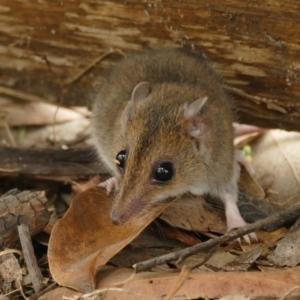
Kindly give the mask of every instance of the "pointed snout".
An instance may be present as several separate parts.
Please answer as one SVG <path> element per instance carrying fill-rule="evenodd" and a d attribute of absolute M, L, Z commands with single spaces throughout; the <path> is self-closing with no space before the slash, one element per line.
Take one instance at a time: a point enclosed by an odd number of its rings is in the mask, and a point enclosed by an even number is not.
<path fill-rule="evenodd" d="M 127 222 L 125 221 L 124 223 L 124 217 L 123 217 L 118 213 L 114 211 L 112 211 L 111 214 L 110 218 L 111 218 L 112 223 L 117 226 L 121 226 L 125 224 Z"/>
<path fill-rule="evenodd" d="M 110 218 L 111 218 L 112 223 L 117 226 L 122 226 L 124 225 L 131 220 L 134 214 L 132 213 L 135 213 L 131 210 L 126 210 L 125 212 L 116 210 L 117 209 L 112 209 Z"/>
<path fill-rule="evenodd" d="M 141 204 L 141 200 L 140 198 L 136 199 L 135 198 L 131 201 L 128 202 L 130 203 L 126 205 L 124 202 L 117 202 L 117 201 L 114 203 L 112 208 L 110 217 L 113 224 L 117 226 L 122 226 L 129 222 L 132 219 L 138 215 L 138 214 L 141 210 L 143 206 Z"/>

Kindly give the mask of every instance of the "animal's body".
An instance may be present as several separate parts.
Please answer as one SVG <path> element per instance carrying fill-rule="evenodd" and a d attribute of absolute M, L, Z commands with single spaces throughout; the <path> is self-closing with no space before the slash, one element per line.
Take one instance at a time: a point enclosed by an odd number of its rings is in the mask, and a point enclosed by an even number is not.
<path fill-rule="evenodd" d="M 233 143 L 233 117 L 231 100 L 223 90 L 221 79 L 203 58 L 177 50 L 153 50 L 133 54 L 118 63 L 96 97 L 93 112 L 93 124 L 96 147 L 101 159 L 113 175 L 112 179 L 103 184 L 109 189 L 113 183 L 114 198 L 111 215 L 112 221 L 119 226 L 146 212 L 157 203 L 178 195 L 189 192 L 196 195 L 211 194 L 221 199 L 225 207 L 228 229 L 245 225 L 237 207 L 237 183 L 239 175 L 239 167 L 236 161 Z"/>

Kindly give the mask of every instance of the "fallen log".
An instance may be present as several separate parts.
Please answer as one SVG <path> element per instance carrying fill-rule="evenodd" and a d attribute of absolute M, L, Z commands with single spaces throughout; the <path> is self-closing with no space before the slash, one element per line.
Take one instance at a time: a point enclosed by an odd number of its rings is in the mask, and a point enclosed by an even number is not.
<path fill-rule="evenodd" d="M 286 1 L 248 1 L 228 0 L 224 1 L 212 0 L 208 2 L 203 0 L 159 1 L 121 1 L 117 0 L 101 1 L 73 1 L 67 0 L 54 2 L 48 1 L 39 2 L 2 0 L 0 8 L 0 25 L 1 49 L 0 63 L 2 70 L 0 76 L 0 95 L 31 101 L 48 101 L 68 105 L 77 105 L 89 103 L 95 92 L 95 85 L 104 74 L 104 70 L 112 66 L 120 54 L 105 56 L 105 53 L 164 47 L 183 47 L 202 53 L 210 59 L 219 73 L 224 76 L 227 89 L 235 98 L 241 122 L 267 127 L 276 127 L 291 130 L 300 130 L 300 58 L 299 54 L 300 24 L 300 2 L 296 0 Z"/>

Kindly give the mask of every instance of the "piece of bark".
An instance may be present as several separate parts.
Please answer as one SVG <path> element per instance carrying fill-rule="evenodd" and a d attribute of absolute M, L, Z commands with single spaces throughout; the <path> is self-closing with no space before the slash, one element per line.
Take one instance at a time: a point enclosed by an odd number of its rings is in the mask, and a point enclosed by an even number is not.
<path fill-rule="evenodd" d="M 105 173 L 105 169 L 98 159 L 95 151 L 91 149 L 75 149 L 70 151 L 54 149 L 23 149 L 7 147 L 0 147 L 0 177 L 12 177 L 30 175 L 36 178 L 42 179 L 51 176 L 55 176 L 58 181 L 60 177 L 64 178 L 67 176 L 71 179 L 75 180 L 85 176 L 94 175 L 102 173 Z"/>
<path fill-rule="evenodd" d="M 300 2 L 296 0 L 264 3 L 260 1 L 250 1 L 228 0 L 224 1 L 212 0 L 208 2 L 203 0 L 161 1 L 121 1 L 117 0 L 78 2 L 69 0 L 54 2 L 44 1 L 38 5 L 30 0 L 21 1 L 1 0 L 1 11 L 8 16 L 3 18 L 0 31 L 2 50 L 0 61 L 2 71 L 0 75 L 0 93 L 5 96 L 32 101 L 45 101 L 60 102 L 64 105 L 88 103 L 94 97 L 95 85 L 103 75 L 103 71 L 112 65 L 121 55 L 116 55 L 103 57 L 103 54 L 118 50 L 124 51 L 166 47 L 185 47 L 205 55 L 213 62 L 218 72 L 224 76 L 229 92 L 235 96 L 242 122 L 261 126 L 300 130 L 300 70 L 299 41 L 300 33 L 299 16 Z"/>
<path fill-rule="evenodd" d="M 43 191 L 33 191 L 35 192 L 26 191 L 20 192 L 16 190 L 12 190 L 0 198 L 0 250 L 7 248 L 17 248 L 19 245 L 19 239 L 17 230 L 17 226 L 21 224 L 27 224 L 29 227 L 31 237 L 41 231 L 48 222 L 49 218 L 49 214 L 45 206 L 47 199 Z"/>

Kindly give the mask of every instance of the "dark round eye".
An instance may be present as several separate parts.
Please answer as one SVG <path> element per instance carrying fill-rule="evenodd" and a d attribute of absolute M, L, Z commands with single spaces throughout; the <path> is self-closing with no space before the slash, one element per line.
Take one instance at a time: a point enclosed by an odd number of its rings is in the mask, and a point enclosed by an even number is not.
<path fill-rule="evenodd" d="M 120 169 L 124 169 L 126 160 L 126 150 L 123 150 L 119 152 L 116 157 L 116 161 L 117 165 Z"/>
<path fill-rule="evenodd" d="M 169 181 L 174 177 L 174 173 L 175 173 L 173 164 L 169 162 L 165 162 L 156 166 L 154 170 L 154 174 L 153 177 L 155 181 L 161 182 L 165 182 Z"/>

